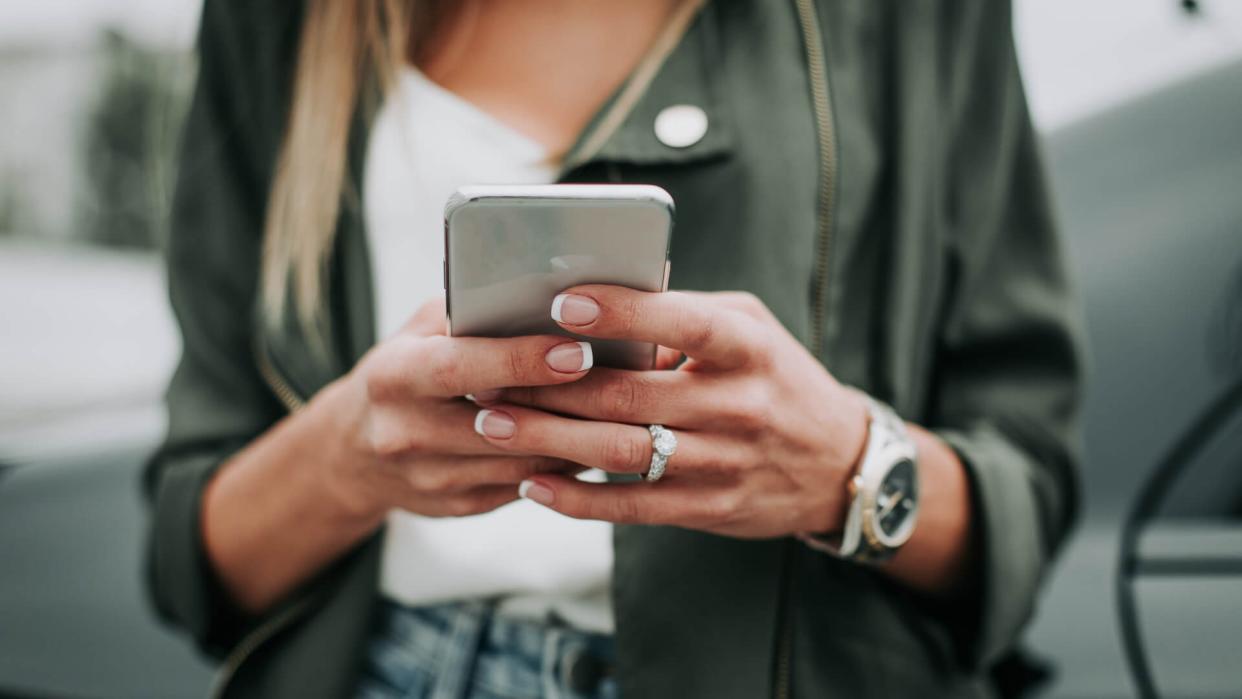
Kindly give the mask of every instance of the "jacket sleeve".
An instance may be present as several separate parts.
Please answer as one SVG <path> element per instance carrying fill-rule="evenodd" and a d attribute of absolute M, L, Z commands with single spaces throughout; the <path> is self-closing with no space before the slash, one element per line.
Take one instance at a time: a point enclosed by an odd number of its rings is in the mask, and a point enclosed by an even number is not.
<path fill-rule="evenodd" d="M 948 163 L 952 284 L 940 336 L 929 424 L 955 450 L 968 470 L 974 503 L 978 558 L 976 588 L 963 632 L 965 662 L 975 668 L 987 666 L 1015 643 L 1033 610 L 1040 583 L 1076 518 L 1078 499 L 1077 466 L 1077 421 L 1081 374 L 1080 319 L 1067 276 L 1036 137 L 1025 100 L 1013 44 L 1009 3 L 988 1 L 973 3 L 955 50 L 954 88 L 950 91 L 954 128 Z"/>
<path fill-rule="evenodd" d="M 199 75 L 183 133 L 166 262 L 171 302 L 183 340 L 182 355 L 166 394 L 168 429 L 165 441 L 149 462 L 143 480 L 151 514 L 147 556 L 148 590 L 161 617 L 191 633 L 203 649 L 216 656 L 232 646 L 252 621 L 231 605 L 215 577 L 201 544 L 199 501 L 204 484 L 222 462 L 280 418 L 283 412 L 256 370 L 252 333 L 266 181 L 251 141 L 255 130 L 252 115 L 242 108 L 245 81 L 251 73 L 239 52 L 238 19 L 227 3 L 206 1 L 199 38 Z"/>

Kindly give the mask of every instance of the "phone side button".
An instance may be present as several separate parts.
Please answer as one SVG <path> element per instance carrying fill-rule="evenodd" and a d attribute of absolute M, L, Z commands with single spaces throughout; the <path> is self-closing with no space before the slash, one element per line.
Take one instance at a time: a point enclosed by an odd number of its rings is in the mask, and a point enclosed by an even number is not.
<path fill-rule="evenodd" d="M 442 289 L 447 290 L 447 260 L 444 258 L 442 258 Z"/>

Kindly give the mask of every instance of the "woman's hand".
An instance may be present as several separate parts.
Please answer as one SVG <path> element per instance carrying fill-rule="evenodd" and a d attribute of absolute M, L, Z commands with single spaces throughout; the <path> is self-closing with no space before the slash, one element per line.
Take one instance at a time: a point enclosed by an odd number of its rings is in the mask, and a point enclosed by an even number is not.
<path fill-rule="evenodd" d="M 845 485 L 864 446 L 866 431 L 866 409 L 861 396 L 839 384 L 754 296 L 742 293 L 645 293 L 614 286 L 595 285 L 572 288 L 556 300 L 553 315 L 566 330 L 595 338 L 643 340 L 682 352 L 689 359 L 675 371 L 626 371 L 599 368 L 578 382 L 557 386 L 506 388 L 475 422 L 490 444 L 511 453 L 546 455 L 614 472 L 643 473 L 650 464 L 652 449 L 648 423 L 662 424 L 675 432 L 679 445 L 659 483 L 590 483 L 552 474 L 541 474 L 522 485 L 525 496 L 570 516 L 622 522 L 677 525 L 737 537 L 773 537 L 800 531 L 824 531 L 840 527 L 847 507 Z"/>
<path fill-rule="evenodd" d="M 574 474 L 583 468 L 555 457 L 518 455 L 488 443 L 470 427 L 478 408 L 461 397 L 476 393 L 483 395 L 501 386 L 555 385 L 575 381 L 585 376 L 593 363 L 589 345 L 553 335 L 504 339 L 446 337 L 443 299 L 425 304 L 404 329 L 372 350 L 342 382 L 332 408 L 344 416 L 342 439 L 346 452 L 325 465 L 347 509 L 364 517 L 397 508 L 429 516 L 463 516 L 489 511 L 516 498 L 519 481 L 543 472 Z"/>
<path fill-rule="evenodd" d="M 252 613 L 262 612 L 377 529 L 390 509 L 398 508 L 430 516 L 462 516 L 488 511 L 517 497 L 517 483 L 533 474 L 577 472 L 581 467 L 547 455 L 518 455 L 490 444 L 469 427 L 477 409 L 461 397 L 502 386 L 564 384 L 585 377 L 592 361 L 588 345 L 553 336 L 502 339 L 446 338 L 443 301 L 425 305 L 407 327 L 369 352 L 350 373 L 322 389 L 302 410 L 277 423 L 220 466 L 205 487 L 200 511 L 203 545 L 211 564 L 236 605 Z"/>

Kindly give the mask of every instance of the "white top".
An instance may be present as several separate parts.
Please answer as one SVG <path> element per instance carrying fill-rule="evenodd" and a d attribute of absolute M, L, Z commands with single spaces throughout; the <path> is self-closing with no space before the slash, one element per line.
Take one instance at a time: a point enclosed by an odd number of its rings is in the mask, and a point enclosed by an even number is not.
<path fill-rule="evenodd" d="M 443 206 L 454 189 L 465 184 L 544 184 L 554 181 L 558 171 L 543 146 L 433 82 L 409 66 L 376 117 L 369 140 L 364 173 L 364 212 L 371 260 L 378 335 L 383 339 L 396 332 L 422 303 L 442 293 Z M 613 562 L 612 529 L 609 523 L 571 519 L 524 499 L 488 513 L 460 518 L 430 518 L 403 511 L 389 513 L 381 567 L 381 593 L 395 600 L 413 606 L 460 599 L 500 597 L 499 614 L 541 618 L 551 611 L 578 628 L 609 633 L 614 628 L 609 589 Z"/>

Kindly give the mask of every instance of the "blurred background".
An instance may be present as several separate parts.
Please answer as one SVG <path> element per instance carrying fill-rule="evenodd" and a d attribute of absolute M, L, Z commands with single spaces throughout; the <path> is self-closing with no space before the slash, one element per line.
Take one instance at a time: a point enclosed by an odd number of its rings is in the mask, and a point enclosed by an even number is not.
<path fill-rule="evenodd" d="M 1242 1 L 1017 0 L 1016 31 L 1032 110 L 1045 139 L 1059 214 L 1088 315 L 1094 377 L 1086 415 L 1086 509 L 1075 539 L 1060 561 L 1025 643 L 1026 670 L 1044 678 L 1038 697 L 1132 697 L 1146 676 L 1162 696 L 1242 697 L 1242 375 Z M 0 263 L 0 696 L 202 696 L 213 669 L 180 638 L 159 626 L 146 605 L 141 584 L 142 510 L 136 474 L 164 429 L 160 397 L 180 347 L 166 299 L 159 253 L 166 229 L 174 151 L 194 74 L 193 48 L 198 0 L 62 0 L 0 5 Z M 1132 550 L 1123 576 L 1117 566 L 1124 522 L 1146 487 L 1144 517 L 1127 531 Z M 1136 676 L 1125 662 L 1127 647 L 1145 661 L 1146 674 Z"/>

